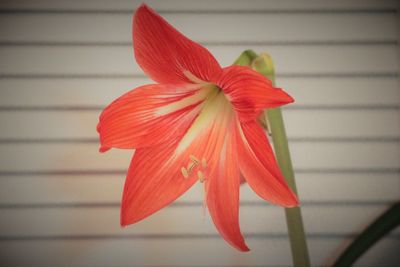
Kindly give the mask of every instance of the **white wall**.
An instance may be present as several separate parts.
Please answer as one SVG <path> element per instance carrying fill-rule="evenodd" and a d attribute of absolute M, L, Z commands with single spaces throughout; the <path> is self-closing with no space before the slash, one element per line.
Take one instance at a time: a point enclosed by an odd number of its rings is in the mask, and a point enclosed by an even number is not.
<path fill-rule="evenodd" d="M 134 61 L 131 45 L 131 15 L 138 1 L 81 1 L 20 0 L 0 2 L 0 266 L 291 266 L 291 258 L 283 210 L 263 203 L 246 185 L 242 189 L 241 225 L 252 251 L 244 254 L 235 251 L 218 236 L 208 216 L 202 217 L 201 188 L 195 188 L 173 205 L 140 223 L 123 229 L 119 228 L 119 205 L 124 179 L 132 152 L 114 150 L 100 155 L 95 127 L 100 110 L 114 98 L 139 85 L 150 82 Z M 277 83 L 295 97 L 297 103 L 283 110 L 290 142 L 313 266 L 327 265 L 359 231 L 392 203 L 400 198 L 400 118 L 398 7 L 396 1 L 173 1 L 147 1 L 187 36 L 206 45 L 223 65 L 229 65 L 245 48 L 269 52 L 274 58 L 278 74 Z M 358 262 L 357 266 L 395 266 L 399 264 L 400 234 L 398 229 L 373 248 Z"/>

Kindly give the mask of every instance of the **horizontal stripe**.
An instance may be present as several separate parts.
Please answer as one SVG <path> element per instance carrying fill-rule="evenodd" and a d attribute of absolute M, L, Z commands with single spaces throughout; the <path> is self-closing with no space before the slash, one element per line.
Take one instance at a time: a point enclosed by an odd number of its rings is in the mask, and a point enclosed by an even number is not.
<path fill-rule="evenodd" d="M 241 9 L 221 10 L 206 9 L 202 10 L 193 10 L 189 9 L 185 10 L 163 9 L 156 9 L 161 14 L 250 14 L 267 14 L 271 15 L 294 14 L 306 14 L 310 15 L 315 14 L 340 15 L 342 14 L 361 15 L 369 14 L 372 15 L 376 14 L 379 15 L 384 14 L 393 15 L 397 13 L 396 8 L 350 8 L 346 9 L 340 8 L 331 8 L 299 9 L 282 8 L 278 9 L 251 9 L 245 10 Z M 0 10 L 0 14 L 11 14 L 15 15 L 32 14 L 46 15 L 47 14 L 81 14 L 85 15 L 94 14 L 109 14 L 122 15 L 131 14 L 135 11 L 132 9 L 84 9 L 46 9 L 16 8 L 4 8 Z"/>
<path fill-rule="evenodd" d="M 105 108 L 105 106 L 99 105 L 84 105 L 80 106 L 0 106 L 0 111 L 19 111 L 23 112 L 30 111 L 46 111 L 50 112 L 57 111 L 75 111 L 79 112 L 86 111 L 100 111 Z"/>
<path fill-rule="evenodd" d="M 285 106 L 284 109 L 287 110 L 341 110 L 393 110 L 400 110 L 400 105 L 396 105 L 390 104 L 392 105 L 380 104 L 369 104 L 361 105 L 359 104 L 355 105 L 351 105 L 345 104 L 347 105 L 295 105 Z"/>
<path fill-rule="evenodd" d="M 205 46 L 367 46 L 380 45 L 394 46 L 398 45 L 398 41 L 393 39 L 386 40 L 290 40 L 268 41 L 198 41 Z M 19 46 L 43 46 L 47 47 L 62 46 L 74 47 L 87 46 L 104 46 L 108 47 L 131 46 L 133 42 L 119 41 L 0 41 L 0 47 Z"/>
<path fill-rule="evenodd" d="M 184 265 L 147 265 L 146 263 L 145 267 L 293 267 L 293 265 L 288 265 L 272 264 L 274 265 L 267 264 L 257 265 L 253 264 L 249 265 L 225 265 L 191 265 L 193 264 L 182 266 Z M 357 265 L 357 267 L 369 267 L 371 266 Z M 329 265 L 323 265 L 319 267 L 332 267 Z M 131 265 L 125 265 L 128 266 L 133 266 Z M 385 267 L 389 267 L 391 266 L 387 266 Z"/>
<path fill-rule="evenodd" d="M 66 209 L 109 208 L 120 208 L 120 202 L 77 202 L 73 203 L 6 203 L 0 204 L 0 209 Z M 306 200 L 301 202 L 301 207 L 343 207 L 388 206 L 394 204 L 394 201 L 386 201 L 382 200 L 376 201 L 349 201 L 351 200 L 343 201 L 316 201 Z M 258 207 L 281 208 L 262 201 L 243 201 L 239 203 L 241 207 Z M 167 208 L 192 207 L 201 207 L 204 203 L 199 201 L 194 202 L 184 201 L 173 203 Z"/>
<path fill-rule="evenodd" d="M 123 240 L 150 239 L 154 240 L 167 239 L 213 239 L 222 238 L 217 234 L 211 234 L 205 233 L 201 234 L 193 233 L 183 233 L 181 234 L 128 234 L 122 235 L 108 234 L 86 235 L 36 235 L 16 236 L 0 235 L 0 242 L 21 241 L 65 241 L 88 240 Z M 306 238 L 315 239 L 332 239 L 353 238 L 357 236 L 357 233 L 351 234 L 321 233 L 308 233 Z M 287 233 L 244 233 L 244 236 L 249 239 L 287 239 L 288 237 Z M 385 238 L 400 240 L 400 234 L 390 234 Z"/>
<path fill-rule="evenodd" d="M 140 79 L 147 78 L 147 76 L 143 74 L 87 74 L 10 74 L 0 73 L 0 79 L 133 79 L 138 78 Z"/>
<path fill-rule="evenodd" d="M 346 168 L 316 168 L 314 169 L 295 169 L 295 173 L 302 174 L 334 174 L 341 174 L 345 175 L 350 174 L 400 174 L 400 168 L 356 168 L 352 169 Z"/>
<path fill-rule="evenodd" d="M 396 143 L 400 142 L 400 137 L 383 136 L 379 137 L 370 137 L 359 136 L 355 137 L 288 137 L 289 142 L 294 143 Z M 48 137 L 50 138 L 0 138 L 0 145 L 5 144 L 84 144 L 99 143 L 99 138 L 54 138 Z"/>
<path fill-rule="evenodd" d="M 183 267 L 293 267 L 293 265 L 288 265 L 272 264 L 274 265 L 267 264 L 257 265 L 253 264 L 249 265 L 225 265 L 193 265 L 189 264 L 191 265 L 186 265 Z M 147 267 L 182 267 L 184 266 L 178 265 L 146 265 L 148 264 L 144 265 Z M 319 267 L 332 267 L 329 265 L 323 265 Z M 369 267 L 371 266 L 357 265 L 359 267 Z M 132 265 L 128 265 L 126 266 L 130 266 Z M 387 266 L 385 267 L 389 267 L 391 266 Z"/>
<path fill-rule="evenodd" d="M 99 142 L 99 138 L 0 138 L 0 144 L 80 144 L 97 143 Z"/>
<path fill-rule="evenodd" d="M 35 74 L 7 73 L 0 73 L 0 79 L 133 79 L 138 78 L 140 79 L 147 78 L 147 76 L 143 74 L 121 73 L 111 73 L 103 74 L 99 73 L 89 74 L 62 74 L 40 73 Z M 346 72 L 342 73 L 277 73 L 275 77 L 279 78 L 343 78 L 366 78 L 370 79 L 377 78 L 386 78 L 397 79 L 400 75 L 396 72 Z"/>
<path fill-rule="evenodd" d="M 121 169 L 108 169 L 104 170 L 98 169 L 93 170 L 0 170 L 0 176 L 26 177 L 27 176 L 91 176 L 100 176 L 121 175 L 125 175 L 127 170 Z M 301 169 L 295 169 L 295 173 L 308 174 L 341 174 L 345 175 L 350 174 L 400 174 L 400 168 L 355 168 L 351 169 L 347 168 L 310 168 L 306 169 L 305 168 Z"/>
<path fill-rule="evenodd" d="M 287 131 L 289 136 L 306 137 L 354 137 L 363 136 L 376 137 L 385 136 L 400 137 L 400 132 L 398 123 L 400 114 L 399 110 L 377 112 L 377 110 L 345 111 L 338 110 L 332 111 L 328 110 L 322 111 L 308 110 L 296 111 L 284 110 Z M 40 112 L 0 112 L 1 122 L 3 126 L 0 134 L 0 138 L 80 138 L 97 137 L 96 126 L 100 110 L 93 111 L 77 112 L 72 111 Z M 91 97 L 94 104 L 108 102 L 124 92 L 122 91 L 113 97 L 100 97 L 99 101 L 97 94 L 90 92 L 80 97 L 82 98 Z M 80 98 L 74 94 L 66 94 L 65 98 L 71 99 L 70 104 L 74 105 L 73 101 Z M 50 97 L 48 101 L 44 101 L 47 105 L 52 103 Z M 21 94 L 21 102 L 23 98 L 30 100 Z M 51 126 L 51 131 L 48 130 L 49 126 Z M 32 98 L 37 97 L 32 94 Z M 58 104 L 63 105 L 62 101 Z M 376 144 L 374 147 L 379 148 Z"/>
<path fill-rule="evenodd" d="M 400 137 L 388 137 L 384 136 L 380 137 L 370 137 L 359 136 L 355 137 L 290 137 L 288 138 L 289 142 L 304 143 L 320 143 L 324 142 L 331 143 L 372 143 L 376 142 L 383 143 L 395 143 L 400 142 Z M 1 140 L 0 138 L 0 142 L 1 144 Z"/>
<path fill-rule="evenodd" d="M 275 264 L 271 265 L 267 263 L 265 264 L 259 265 L 255 264 L 247 265 L 221 265 L 185 265 L 184 267 L 293 267 L 293 265 L 287 265 Z M 174 265 L 144 265 L 147 267 L 182 267 L 184 266 L 178 265 L 180 266 Z M 372 267 L 369 265 L 363 265 L 357 264 L 357 267 Z M 383 265 L 380 267 L 399 267 L 394 265 L 392 265 Z M 317 265 L 320 267 L 330 267 L 333 265 Z"/>
<path fill-rule="evenodd" d="M 386 110 L 393 111 L 400 110 L 400 105 L 390 104 L 379 104 L 351 105 L 345 104 L 347 105 L 292 105 L 284 107 L 284 110 L 328 110 L 332 111 L 355 110 L 372 110 L 381 111 Z M 0 106 L 0 111 L 11 112 L 18 112 L 16 111 L 25 112 L 38 111 L 42 112 L 69 111 L 79 112 L 88 111 L 101 111 L 106 107 L 101 105 L 82 105 L 60 106 L 62 105 L 54 106 L 48 106 L 44 105 L 38 106 L 19 106 L 15 105 L 11 106 Z"/>
<path fill-rule="evenodd" d="M 97 176 L 120 175 L 125 175 L 127 170 L 117 169 L 110 169 L 108 170 L 31 170 L 33 171 L 28 170 L 6 171 L 0 171 L 0 176 L 9 176 L 18 177 L 23 176 L 21 177 L 28 176 L 72 176 L 70 177 L 79 176 Z"/>

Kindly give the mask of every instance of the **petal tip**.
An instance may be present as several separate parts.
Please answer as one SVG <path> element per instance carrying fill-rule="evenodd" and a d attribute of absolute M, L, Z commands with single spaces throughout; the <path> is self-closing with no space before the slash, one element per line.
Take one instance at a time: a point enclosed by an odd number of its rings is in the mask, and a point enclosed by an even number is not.
<path fill-rule="evenodd" d="M 287 208 L 291 208 L 300 206 L 299 200 L 295 193 L 293 192 L 291 192 L 291 194 L 290 198 L 287 203 L 284 204 L 284 207 Z"/>
<path fill-rule="evenodd" d="M 135 220 L 132 220 L 132 218 L 128 218 L 127 214 L 125 213 L 123 208 L 121 208 L 120 221 L 120 225 L 123 229 L 124 228 L 127 226 L 136 222 Z"/>
<path fill-rule="evenodd" d="M 121 211 L 120 218 L 120 224 L 121 228 L 123 228 L 127 226 L 127 225 L 124 215 L 123 217 L 123 213 Z"/>
<path fill-rule="evenodd" d="M 250 250 L 245 241 L 243 237 L 241 235 L 241 238 L 239 240 L 235 239 L 237 240 L 226 238 L 226 236 L 222 235 L 222 236 L 228 243 L 230 245 L 234 248 L 240 251 L 241 252 L 246 252 L 250 251 Z"/>
<path fill-rule="evenodd" d="M 130 222 L 126 219 L 126 218 L 125 216 L 121 216 L 120 220 L 120 224 L 121 228 L 124 228 L 131 224 L 134 224 Z"/>
<path fill-rule="evenodd" d="M 281 94 L 281 100 L 283 104 L 289 104 L 295 102 L 294 98 L 282 89 L 281 88 L 277 88 Z"/>
<path fill-rule="evenodd" d="M 99 152 L 102 153 L 106 152 L 111 149 L 110 147 L 106 147 L 101 145 L 100 149 L 99 147 Z"/>
<path fill-rule="evenodd" d="M 295 101 L 295 99 L 289 95 L 288 96 L 288 104 L 296 102 Z"/>
<path fill-rule="evenodd" d="M 248 246 L 243 242 L 243 243 L 240 247 L 236 247 L 242 252 L 249 252 L 250 250 Z"/>
<path fill-rule="evenodd" d="M 136 13 L 137 12 L 143 10 L 148 10 L 146 11 L 150 10 L 150 8 L 147 4 L 143 2 L 144 3 L 141 3 L 137 9 Z"/>
<path fill-rule="evenodd" d="M 139 15 L 140 17 L 143 13 L 143 15 L 147 13 L 148 14 L 154 14 L 152 15 L 156 14 L 158 15 L 156 11 L 150 7 L 145 3 L 142 3 L 136 10 L 134 18 Z"/>

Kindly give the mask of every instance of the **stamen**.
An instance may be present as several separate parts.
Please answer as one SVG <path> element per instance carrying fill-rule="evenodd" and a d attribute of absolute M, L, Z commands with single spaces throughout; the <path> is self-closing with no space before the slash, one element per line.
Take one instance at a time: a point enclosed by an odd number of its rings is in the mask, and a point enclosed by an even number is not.
<path fill-rule="evenodd" d="M 205 177 L 203 173 L 200 171 L 198 171 L 197 174 L 198 177 L 200 182 L 203 183 L 205 181 Z"/>
<path fill-rule="evenodd" d="M 199 161 L 199 159 L 193 155 L 190 155 L 189 157 L 193 162 L 197 164 Z"/>
<path fill-rule="evenodd" d="M 188 178 L 189 174 L 187 169 L 184 167 L 182 167 L 181 170 L 182 173 L 185 178 Z"/>
<path fill-rule="evenodd" d="M 207 167 L 206 160 L 205 158 L 202 158 L 202 161 L 201 161 L 203 169 L 205 169 Z"/>
<path fill-rule="evenodd" d="M 187 168 L 189 173 L 190 173 L 197 164 L 198 163 L 192 162 L 189 163 Z"/>

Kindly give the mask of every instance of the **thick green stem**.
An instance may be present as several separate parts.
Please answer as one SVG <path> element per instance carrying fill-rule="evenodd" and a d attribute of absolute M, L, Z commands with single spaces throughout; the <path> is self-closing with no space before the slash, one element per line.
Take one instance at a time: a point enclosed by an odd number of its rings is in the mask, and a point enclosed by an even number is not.
<path fill-rule="evenodd" d="M 267 111 L 271 128 L 272 136 L 276 157 L 282 172 L 285 177 L 288 184 L 297 195 L 297 191 L 294 176 L 286 134 L 283 122 L 282 113 L 280 108 L 272 109 Z M 306 267 L 310 266 L 308 251 L 304 229 L 300 207 L 296 207 L 292 208 L 286 208 L 285 210 L 287 225 L 290 241 L 294 266 L 299 267 Z"/>
<path fill-rule="evenodd" d="M 295 182 L 294 173 L 289 150 L 287 137 L 286 133 L 281 108 L 276 108 L 267 110 L 267 118 L 269 122 L 275 152 L 278 163 L 287 182 L 291 189 L 297 194 L 297 190 Z M 306 267 L 310 266 L 310 262 L 309 257 L 305 234 L 300 207 L 295 207 L 293 208 L 286 208 L 285 210 L 287 225 L 290 241 L 294 266 L 299 267 Z M 252 66 L 253 68 L 271 80 L 274 85 L 275 83 L 275 72 L 273 62 L 270 56 L 266 54 L 262 54 L 253 61 Z"/>
<path fill-rule="evenodd" d="M 286 133 L 283 120 L 282 113 L 280 107 L 266 111 L 266 119 L 269 123 L 270 130 L 272 135 L 272 139 L 277 160 L 284 176 L 288 184 L 297 195 L 297 191 L 294 177 L 294 173 L 291 160 Z M 292 255 L 294 266 L 299 267 L 310 267 L 310 262 L 300 207 L 295 207 L 293 208 L 286 208 L 285 211 L 288 231 L 291 247 Z M 258 56 L 251 50 L 247 50 L 241 55 L 235 63 L 242 63 L 240 65 L 249 65 L 254 69 L 268 78 L 275 84 L 275 75 L 274 66 L 271 57 L 265 53 Z"/>

